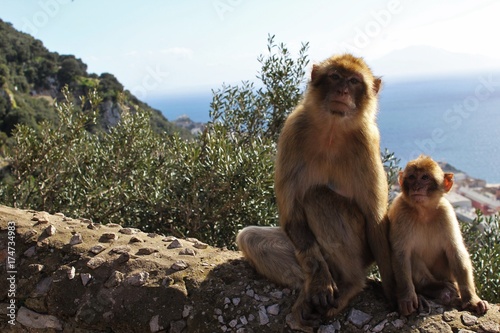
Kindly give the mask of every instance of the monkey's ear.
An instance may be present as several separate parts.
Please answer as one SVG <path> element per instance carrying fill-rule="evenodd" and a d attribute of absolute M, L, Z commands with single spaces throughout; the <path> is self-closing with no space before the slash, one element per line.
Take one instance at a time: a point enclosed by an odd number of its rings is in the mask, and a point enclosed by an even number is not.
<path fill-rule="evenodd" d="M 382 81 L 380 77 L 376 77 L 374 80 L 373 86 L 373 90 L 375 94 L 379 94 L 378 93 L 381 87 L 382 83 Z"/>
<path fill-rule="evenodd" d="M 403 175 L 404 174 L 403 171 L 399 171 L 398 180 L 400 187 L 403 187 L 404 178 Z"/>
<path fill-rule="evenodd" d="M 444 180 L 443 184 L 445 193 L 449 192 L 451 189 L 453 185 L 453 178 L 454 174 L 452 173 L 445 173 L 444 176 Z"/>
<path fill-rule="evenodd" d="M 319 73 L 318 74 L 319 69 L 319 66 L 315 64 L 313 64 L 311 74 L 311 81 L 314 81 L 317 77 Z"/>

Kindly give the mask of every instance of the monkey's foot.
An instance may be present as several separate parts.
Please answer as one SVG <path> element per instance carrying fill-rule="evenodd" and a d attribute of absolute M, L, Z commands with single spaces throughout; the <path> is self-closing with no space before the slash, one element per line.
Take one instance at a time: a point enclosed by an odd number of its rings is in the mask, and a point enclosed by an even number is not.
<path fill-rule="evenodd" d="M 421 315 L 430 315 L 431 311 L 432 311 L 430 303 L 422 295 L 418 295 L 418 313 Z"/>

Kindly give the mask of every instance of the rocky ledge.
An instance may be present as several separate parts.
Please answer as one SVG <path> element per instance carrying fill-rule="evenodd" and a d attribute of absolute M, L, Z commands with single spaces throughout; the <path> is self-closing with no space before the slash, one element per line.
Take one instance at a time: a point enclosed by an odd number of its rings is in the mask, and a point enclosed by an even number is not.
<path fill-rule="evenodd" d="M 296 291 L 275 285 L 262 278 L 242 259 L 239 252 L 211 247 L 195 239 L 184 239 L 147 233 L 113 224 L 99 225 L 88 219 L 72 219 L 60 214 L 50 215 L 46 213 L 21 210 L 0 206 L 0 267 L 1 271 L 0 290 L 0 332 L 9 332 L 195 332 L 293 332 L 299 330 L 310 332 L 487 332 L 500 333 L 500 305 L 492 305 L 486 316 L 478 317 L 470 313 L 441 307 L 432 303 L 428 312 L 402 318 L 384 302 L 378 282 L 369 282 L 367 289 L 356 298 L 345 312 L 316 329 L 299 328 L 290 318 L 290 309 L 296 297 Z"/>

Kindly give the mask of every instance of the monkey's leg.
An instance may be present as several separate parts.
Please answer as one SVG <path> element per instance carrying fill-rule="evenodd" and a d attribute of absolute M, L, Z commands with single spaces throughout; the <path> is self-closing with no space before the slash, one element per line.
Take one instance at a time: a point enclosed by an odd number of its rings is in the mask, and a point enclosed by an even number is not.
<path fill-rule="evenodd" d="M 306 212 L 310 227 L 314 234 L 338 289 L 338 294 L 334 302 L 334 307 L 328 310 L 328 315 L 332 316 L 340 312 L 347 306 L 349 301 L 364 288 L 366 279 L 366 268 L 373 260 L 370 253 L 366 239 L 365 230 L 365 219 L 357 205 L 348 199 L 338 194 L 325 186 L 314 188 L 307 194 L 306 207 Z"/>
<path fill-rule="evenodd" d="M 443 305 L 456 305 L 459 301 L 459 292 L 456 284 L 448 280 L 443 276 L 436 278 L 420 257 L 414 256 L 412 262 L 413 280 L 415 287 L 415 291 L 419 294 L 434 300 Z"/>
<path fill-rule="evenodd" d="M 241 230 L 238 234 L 236 240 L 239 248 L 250 263 L 259 273 L 272 281 L 282 285 L 297 289 L 302 287 L 304 279 L 304 275 L 299 264 L 296 259 L 294 246 L 283 230 L 278 227 L 266 227 L 250 226 Z"/>

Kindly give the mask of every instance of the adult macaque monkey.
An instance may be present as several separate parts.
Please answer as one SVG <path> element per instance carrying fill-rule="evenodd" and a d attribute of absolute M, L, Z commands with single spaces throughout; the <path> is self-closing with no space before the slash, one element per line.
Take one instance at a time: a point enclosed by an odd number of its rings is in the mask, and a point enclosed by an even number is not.
<path fill-rule="evenodd" d="M 449 202 L 442 196 L 453 186 L 453 174 L 443 172 L 437 163 L 427 156 L 421 156 L 415 160 L 409 162 L 404 170 L 398 177 L 402 192 L 394 201 L 388 212 L 390 223 L 390 240 L 393 253 L 392 262 L 396 280 L 399 311 L 405 316 L 417 310 L 420 301 L 425 302 L 419 295 L 432 298 L 445 305 L 461 304 L 462 307 L 483 314 L 488 310 L 488 303 L 477 296 L 473 278 L 473 268 L 461 234 L 454 210 Z"/>
<path fill-rule="evenodd" d="M 292 311 L 303 324 L 310 325 L 321 315 L 333 316 L 344 308 L 352 297 L 362 290 L 365 285 L 367 267 L 376 259 L 380 269 L 386 294 L 390 296 L 392 275 L 387 225 L 382 222 L 387 209 L 388 187 L 379 149 L 379 132 L 375 120 L 377 109 L 377 96 L 382 81 L 375 77 L 363 60 L 347 54 L 332 57 L 313 67 L 309 84 L 302 101 L 286 120 L 278 142 L 275 178 L 275 187 L 281 227 L 247 227 L 238 233 L 237 244 L 259 273 L 278 283 L 302 289 Z"/>

